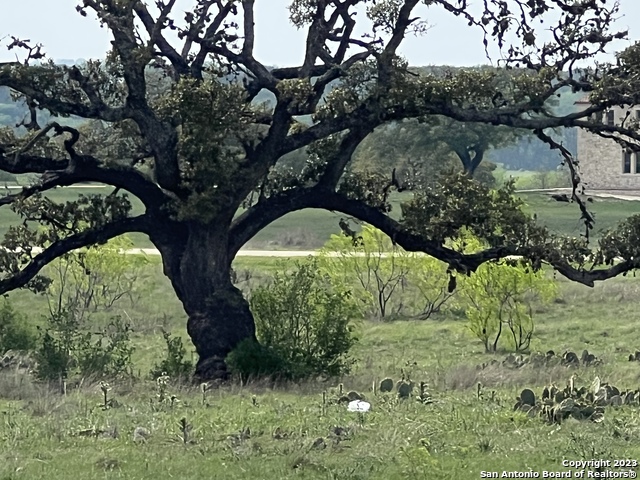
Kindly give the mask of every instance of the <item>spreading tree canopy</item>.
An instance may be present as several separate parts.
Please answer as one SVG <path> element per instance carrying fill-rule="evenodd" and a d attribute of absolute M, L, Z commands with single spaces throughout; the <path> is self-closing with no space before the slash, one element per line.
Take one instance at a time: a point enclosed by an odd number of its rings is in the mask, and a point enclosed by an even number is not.
<path fill-rule="evenodd" d="M 249 306 L 230 278 L 231 263 L 238 250 L 259 231 L 289 212 L 310 208 L 333 210 L 376 226 L 407 251 L 422 251 L 449 264 L 452 272 L 472 272 L 485 262 L 520 254 L 537 266 L 547 263 L 568 278 L 588 285 L 640 267 L 640 220 L 633 217 L 591 249 L 584 239 L 561 239 L 550 234 L 521 211 L 509 188 L 493 191 L 465 176 L 416 193 L 403 207 L 401 220 L 390 218 L 388 196 L 398 183 L 391 173 L 353 173 L 348 166 L 357 147 L 377 126 L 409 119 L 428 121 L 437 115 L 460 122 L 509 127 L 532 132 L 560 153 L 572 172 L 575 198 L 589 232 L 594 220 L 578 194 L 580 183 L 578 167 L 570 153 L 547 133 L 554 127 L 579 127 L 634 148 L 640 136 L 636 119 L 617 125 L 602 125 L 597 114 L 617 105 L 637 105 L 640 95 L 640 45 L 633 45 L 618 53 L 614 64 L 594 64 L 593 59 L 627 34 L 614 29 L 618 5 L 605 0 L 485 0 L 476 15 L 465 0 L 292 0 L 289 6 L 290 22 L 307 33 L 302 64 L 270 69 L 254 55 L 255 33 L 254 0 L 194 0 L 186 15 L 173 0 L 83 0 L 77 8 L 79 15 L 95 15 L 112 36 L 112 48 L 106 59 L 75 66 L 56 65 L 42 58 L 46 48 L 15 37 L 10 46 L 24 53 L 17 62 L 0 65 L 0 84 L 22 96 L 31 114 L 24 123 L 26 136 L 7 128 L 0 135 L 0 169 L 13 174 L 39 174 L 39 181 L 0 201 L 23 217 L 23 222 L 7 231 L 0 256 L 0 293 L 23 287 L 42 290 L 47 281 L 38 274 L 52 260 L 75 249 L 99 243 L 128 232 L 145 232 L 162 255 L 163 268 L 188 314 L 187 328 L 199 355 L 197 374 L 204 379 L 225 375 L 224 358 L 237 343 L 256 334 Z M 397 50 L 407 35 L 424 34 L 430 9 L 443 9 L 483 32 L 485 46 L 496 43 L 503 53 L 499 69 L 460 69 L 450 74 L 412 72 Z M 140 199 L 146 210 L 133 217 L 129 200 L 123 195 L 90 196 L 58 205 L 42 194 L 50 189 L 87 181 L 100 182 Z M 554 115 L 549 102 L 563 87 L 589 95 L 590 105 L 578 113 Z M 449 242 L 463 226 L 490 245 L 485 251 L 465 255 Z M 281 158 L 303 148 L 309 156 L 304 170 L 292 174 L 277 168 Z M 90 120 L 77 129 L 59 121 L 40 125 L 38 112 Z M 537 34 L 541 19 L 553 40 L 545 41 Z M 256 101 L 268 91 L 274 102 Z"/>

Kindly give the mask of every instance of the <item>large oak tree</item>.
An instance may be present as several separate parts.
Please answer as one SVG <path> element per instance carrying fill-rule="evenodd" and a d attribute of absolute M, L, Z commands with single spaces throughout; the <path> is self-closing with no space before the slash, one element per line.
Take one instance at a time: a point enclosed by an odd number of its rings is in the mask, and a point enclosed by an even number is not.
<path fill-rule="evenodd" d="M 592 252 L 583 240 L 557 239 L 520 212 L 508 189 L 494 193 L 466 178 L 420 193 L 404 207 L 401 221 L 389 217 L 388 193 L 396 186 L 391 173 L 368 176 L 348 172 L 353 152 L 374 129 L 386 123 L 439 115 L 461 122 L 474 122 L 530 130 L 562 154 L 572 171 L 575 189 L 580 185 L 578 169 L 570 153 L 544 132 L 553 127 L 580 127 L 631 145 L 640 139 L 636 124 L 601 125 L 594 114 L 618 104 L 635 105 L 640 94 L 640 46 L 634 45 L 617 55 L 617 62 L 572 74 L 580 62 L 588 61 L 626 34 L 611 29 L 618 6 L 602 0 L 485 0 L 476 15 L 464 0 L 292 0 L 289 7 L 291 22 L 306 31 L 305 55 L 301 65 L 270 69 L 255 57 L 254 0 L 197 0 L 183 18 L 172 0 L 83 0 L 77 9 L 81 15 L 94 14 L 112 36 L 112 49 L 105 61 L 62 67 L 41 61 L 43 49 L 16 38 L 11 46 L 26 52 L 19 62 L 0 65 L 0 84 L 22 95 L 32 114 L 24 123 L 30 133 L 20 136 L 7 129 L 0 135 L 0 169 L 14 174 L 39 173 L 38 182 L 0 200 L 25 220 L 7 233 L 0 258 L 0 293 L 21 287 L 44 288 L 40 270 L 55 258 L 80 247 L 92 245 L 129 232 L 144 232 L 161 253 L 164 269 L 188 315 L 188 331 L 200 356 L 196 374 L 205 379 L 225 375 L 224 357 L 241 340 L 254 337 L 254 322 L 246 300 L 230 280 L 231 263 L 238 250 L 259 231 L 289 212 L 310 208 L 336 211 L 374 225 L 407 250 L 422 251 L 449 264 L 452 271 L 471 273 L 482 263 L 512 255 L 525 255 L 537 266 L 547 262 L 568 278 L 588 285 L 638 267 L 640 221 L 631 218 L 624 227 L 605 236 Z M 445 9 L 484 33 L 485 45 L 496 44 L 502 49 L 502 71 L 462 69 L 451 75 L 412 74 L 397 52 L 406 35 L 424 33 L 429 9 Z M 60 206 L 42 194 L 49 189 L 87 181 L 101 182 L 142 200 L 145 213 L 132 217 L 128 200 L 120 195 L 86 197 Z M 566 86 L 590 95 L 591 107 L 563 117 L 552 114 L 547 102 Z M 468 256 L 448 246 L 448 241 L 462 226 L 471 229 L 488 243 L 488 249 Z M 293 175 L 276 168 L 281 158 L 302 148 L 310 155 L 306 169 Z M 90 120 L 93 124 L 75 129 L 60 123 L 38 124 L 38 111 Z M 541 41 L 535 28 L 543 18 L 553 40 Z M 578 195 L 574 194 L 589 229 L 594 221 Z M 364 12 L 369 19 L 363 36 L 354 32 Z M 254 101 L 267 92 L 276 100 L 269 104 Z"/>

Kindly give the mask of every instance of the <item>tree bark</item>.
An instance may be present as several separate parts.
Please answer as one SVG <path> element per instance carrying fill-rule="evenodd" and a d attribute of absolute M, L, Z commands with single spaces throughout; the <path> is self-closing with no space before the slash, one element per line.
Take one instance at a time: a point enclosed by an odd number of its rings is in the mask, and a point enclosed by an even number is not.
<path fill-rule="evenodd" d="M 255 329 L 254 320 L 247 301 L 239 290 L 229 280 L 225 285 L 217 285 L 208 296 L 196 298 L 184 303 L 188 316 L 187 330 L 196 348 L 199 358 L 196 368 L 195 375 L 199 380 L 222 379 L 229 377 L 224 358 L 244 339 L 255 339 Z"/>
<path fill-rule="evenodd" d="M 228 375 L 224 359 L 243 339 L 255 339 L 255 323 L 247 301 L 240 290 L 233 285 L 231 277 L 231 263 L 233 259 L 228 246 L 228 228 L 218 223 L 212 225 L 190 224 L 180 224 L 180 230 L 187 233 L 180 235 L 173 233 L 152 238 L 163 256 L 164 272 L 170 279 L 188 317 L 187 330 L 199 356 L 194 377 L 199 380 L 226 379 Z M 170 231 L 176 232 L 175 225 Z"/>
<path fill-rule="evenodd" d="M 461 162 L 463 167 L 463 171 L 468 177 L 473 178 L 477 169 L 481 163 L 484 157 L 484 149 L 477 149 L 473 150 L 474 156 L 471 156 L 471 152 L 467 149 L 459 149 L 459 148 L 454 150 L 458 156 Z"/>

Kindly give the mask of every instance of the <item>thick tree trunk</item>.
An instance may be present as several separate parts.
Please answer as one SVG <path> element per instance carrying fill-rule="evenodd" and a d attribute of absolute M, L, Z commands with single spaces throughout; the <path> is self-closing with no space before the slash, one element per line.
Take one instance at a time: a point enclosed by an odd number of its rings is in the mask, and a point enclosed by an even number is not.
<path fill-rule="evenodd" d="M 465 169 L 470 177 L 474 176 L 477 169 L 480 165 L 483 160 L 484 156 L 484 150 L 476 150 L 473 159 L 470 159 L 469 166 Z"/>
<path fill-rule="evenodd" d="M 228 375 L 224 360 L 228 353 L 244 339 L 255 339 L 255 324 L 247 301 L 239 290 L 233 284 L 231 278 L 231 258 L 229 254 L 227 229 L 219 224 L 204 226 L 196 224 L 181 225 L 183 233 L 179 238 L 169 233 L 152 239 L 158 246 L 163 258 L 164 272 L 169 277 L 188 316 L 187 329 L 199 356 L 195 374 L 198 380 L 225 379 Z"/>
<path fill-rule="evenodd" d="M 459 149 L 455 151 L 461 162 L 463 167 L 463 171 L 468 177 L 473 178 L 475 172 L 483 160 L 484 154 L 484 150 L 474 150 L 474 155 L 472 158 L 471 151 Z"/>
<path fill-rule="evenodd" d="M 190 299 L 185 305 L 189 317 L 187 327 L 188 332 L 196 348 L 199 358 L 196 368 L 196 377 L 206 380 L 227 377 L 227 370 L 224 360 L 228 353 L 243 340 L 249 338 L 255 339 L 255 331 L 254 320 L 247 302 L 240 291 L 229 282 L 225 285 L 217 285 L 206 298 Z"/>

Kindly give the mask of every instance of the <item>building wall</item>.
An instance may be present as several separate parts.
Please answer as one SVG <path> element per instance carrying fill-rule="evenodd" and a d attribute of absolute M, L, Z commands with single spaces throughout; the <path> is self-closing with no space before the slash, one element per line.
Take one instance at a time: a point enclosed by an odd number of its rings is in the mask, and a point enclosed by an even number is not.
<path fill-rule="evenodd" d="M 577 156 L 581 178 L 587 189 L 602 189 L 606 190 L 629 189 L 640 190 L 640 152 L 630 154 L 630 173 L 624 173 L 625 153 L 621 145 L 612 140 L 606 139 L 579 128 L 577 136 Z M 629 110 L 617 107 L 613 109 L 615 123 L 619 125 Z M 607 113 L 603 114 L 603 122 L 606 123 Z M 632 115 L 638 115 L 635 110 L 629 113 Z"/>

